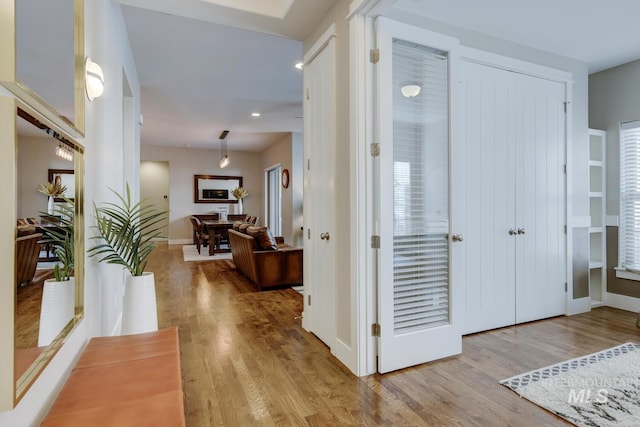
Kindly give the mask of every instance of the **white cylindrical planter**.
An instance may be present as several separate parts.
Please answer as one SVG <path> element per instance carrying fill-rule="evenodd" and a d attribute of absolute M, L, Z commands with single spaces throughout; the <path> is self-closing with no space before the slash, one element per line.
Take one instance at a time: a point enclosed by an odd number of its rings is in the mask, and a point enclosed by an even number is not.
<path fill-rule="evenodd" d="M 242 199 L 238 199 L 237 212 L 239 214 L 243 214 L 243 201 Z"/>
<path fill-rule="evenodd" d="M 54 213 L 54 198 L 53 196 L 49 196 L 48 199 L 47 212 L 49 215 L 53 215 Z"/>
<path fill-rule="evenodd" d="M 121 335 L 124 335 L 149 332 L 158 330 L 157 313 L 157 309 L 154 274 L 146 272 L 141 276 L 128 276 L 125 285 L 122 320 Z"/>
<path fill-rule="evenodd" d="M 69 322 L 73 318 L 75 309 L 74 298 L 75 283 L 73 276 L 67 281 L 58 282 L 53 279 L 44 280 L 40 319 L 38 345 L 40 347 L 49 345 Z"/>

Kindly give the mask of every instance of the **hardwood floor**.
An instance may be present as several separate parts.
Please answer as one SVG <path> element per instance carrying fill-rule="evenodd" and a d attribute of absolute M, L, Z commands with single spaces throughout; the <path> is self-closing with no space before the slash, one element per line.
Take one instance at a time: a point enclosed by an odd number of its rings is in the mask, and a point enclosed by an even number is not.
<path fill-rule="evenodd" d="M 463 338 L 463 355 L 387 374 L 357 378 L 331 355 L 327 347 L 301 327 L 302 296 L 291 289 L 258 292 L 234 269 L 231 261 L 183 263 L 181 246 L 160 245 L 154 252 L 147 269 L 156 273 L 160 328 L 178 324 L 181 344 L 187 426 L 201 427 L 212 426 L 295 425 L 328 426 L 366 425 L 463 426 L 565 426 L 569 424 L 498 384 L 499 380 L 537 368 L 594 352 L 629 341 L 640 341 L 640 329 L 635 328 L 636 314 L 609 308 L 600 308 L 583 315 L 556 318 L 472 335 Z"/>

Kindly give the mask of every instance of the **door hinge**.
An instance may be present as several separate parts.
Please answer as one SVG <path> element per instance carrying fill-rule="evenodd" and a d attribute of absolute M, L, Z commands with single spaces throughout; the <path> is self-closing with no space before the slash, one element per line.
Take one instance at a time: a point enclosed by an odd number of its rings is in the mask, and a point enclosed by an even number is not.
<path fill-rule="evenodd" d="M 372 235 L 371 238 L 371 248 L 376 249 L 380 249 L 380 236 L 378 235 Z"/>
<path fill-rule="evenodd" d="M 310 160 L 308 157 L 307 162 L 307 169 L 310 170 Z"/>
<path fill-rule="evenodd" d="M 565 174 L 567 174 L 567 167 L 566 163 L 563 167 L 564 173 Z"/>
<path fill-rule="evenodd" d="M 564 283 L 565 293 L 569 292 L 568 291 L 568 283 L 566 282 Z"/>
<path fill-rule="evenodd" d="M 564 225 L 564 234 L 567 234 L 567 225 Z"/>
<path fill-rule="evenodd" d="M 380 337 L 381 331 L 380 324 L 378 323 L 373 323 L 371 326 L 371 335 L 374 337 Z"/>
<path fill-rule="evenodd" d="M 564 106 L 564 112 L 566 115 L 567 111 L 567 108 L 568 102 L 563 102 Z"/>
<path fill-rule="evenodd" d="M 374 64 L 377 64 L 379 61 L 379 49 L 371 49 L 370 52 L 370 62 Z"/>
<path fill-rule="evenodd" d="M 311 295 L 308 295 L 308 304 L 310 307 L 311 303 Z"/>
<path fill-rule="evenodd" d="M 380 154 L 380 144 L 378 143 L 371 143 L 370 147 L 371 151 L 371 156 L 374 157 L 378 157 Z"/>
<path fill-rule="evenodd" d="M 309 100 L 310 98 L 310 92 L 308 87 L 306 90 L 306 100 Z"/>
<path fill-rule="evenodd" d="M 309 227 L 308 232 L 308 239 L 311 239 L 311 232 Z"/>

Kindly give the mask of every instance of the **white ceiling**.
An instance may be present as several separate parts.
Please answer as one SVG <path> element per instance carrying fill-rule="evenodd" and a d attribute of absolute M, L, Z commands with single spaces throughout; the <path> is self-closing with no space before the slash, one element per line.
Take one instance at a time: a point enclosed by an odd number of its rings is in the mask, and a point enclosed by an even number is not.
<path fill-rule="evenodd" d="M 294 68 L 295 63 L 303 61 L 302 42 L 313 28 L 318 17 L 323 16 L 335 0 L 188 0 L 119 0 L 122 6 L 141 86 L 141 108 L 144 120 L 141 132 L 141 143 L 148 144 L 220 149 L 219 134 L 226 129 L 230 131 L 227 139 L 229 151 L 261 151 L 290 132 L 302 132 L 302 71 Z M 252 111 L 262 115 L 257 118 L 251 116 Z"/>
<path fill-rule="evenodd" d="M 218 136 L 223 129 L 229 129 L 229 150 L 260 151 L 290 132 L 302 132 L 302 73 L 292 66 L 302 58 L 302 43 L 335 0 L 115 0 L 122 4 L 142 89 L 142 110 L 144 121 L 141 134 L 143 144 L 219 148 Z M 538 0 L 532 1 L 490 0 L 397 0 L 390 13 L 409 13 L 582 61 L 594 72 L 640 58 L 640 40 L 637 22 L 640 11 L 640 0 Z M 256 119 L 249 115 L 257 110 L 263 115 Z"/>
<path fill-rule="evenodd" d="M 629 62 L 640 58 L 640 1 L 635 0 L 491 0 L 399 0 L 394 5 L 394 10 L 421 16 L 549 52 L 579 60 L 588 64 L 590 74 L 599 71 Z"/>

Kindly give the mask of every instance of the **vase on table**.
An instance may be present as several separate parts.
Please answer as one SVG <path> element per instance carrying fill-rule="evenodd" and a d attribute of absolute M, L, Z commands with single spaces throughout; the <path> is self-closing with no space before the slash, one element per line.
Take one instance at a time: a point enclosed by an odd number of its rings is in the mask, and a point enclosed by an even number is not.
<path fill-rule="evenodd" d="M 243 201 L 242 199 L 238 199 L 237 212 L 237 214 L 243 214 Z"/>
<path fill-rule="evenodd" d="M 47 212 L 49 215 L 53 215 L 54 213 L 54 198 L 53 196 L 49 196 L 48 199 Z"/>

